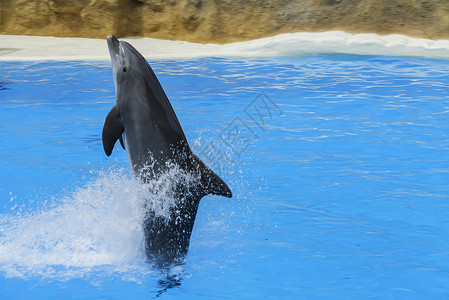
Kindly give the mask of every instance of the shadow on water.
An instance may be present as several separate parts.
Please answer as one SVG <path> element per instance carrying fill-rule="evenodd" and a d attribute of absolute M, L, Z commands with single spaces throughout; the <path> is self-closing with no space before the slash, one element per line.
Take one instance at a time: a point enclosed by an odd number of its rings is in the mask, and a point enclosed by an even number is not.
<path fill-rule="evenodd" d="M 162 279 L 158 280 L 159 289 L 158 290 L 153 298 L 153 299 L 160 298 L 164 294 L 170 290 L 174 288 L 180 287 L 182 283 L 182 270 L 184 263 L 182 262 L 176 262 L 169 266 L 167 265 L 163 267 L 159 266 L 160 267 L 156 266 L 161 273 Z"/>
<path fill-rule="evenodd" d="M 5 83 L 6 84 L 9 82 L 0 82 L 0 90 L 9 90 L 9 88 L 5 87 Z"/>
<path fill-rule="evenodd" d="M 182 277 L 179 276 L 181 275 L 175 274 L 167 274 L 169 275 L 165 275 L 165 278 L 158 281 L 159 287 L 160 289 L 152 299 L 156 299 L 160 297 L 165 293 L 171 289 L 178 287 L 180 287 L 182 282 Z"/>

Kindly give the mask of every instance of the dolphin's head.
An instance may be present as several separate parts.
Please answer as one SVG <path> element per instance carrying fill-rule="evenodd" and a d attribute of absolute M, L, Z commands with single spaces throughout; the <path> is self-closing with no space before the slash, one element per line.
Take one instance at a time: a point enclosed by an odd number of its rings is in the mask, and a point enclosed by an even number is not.
<path fill-rule="evenodd" d="M 133 46 L 128 43 L 123 41 L 119 41 L 114 35 L 109 35 L 107 38 L 107 42 L 112 63 L 113 69 L 113 77 L 116 89 L 116 93 L 118 89 L 117 85 L 124 81 L 128 77 L 130 73 L 137 71 L 132 69 L 144 67 L 148 64 L 144 58 Z"/>

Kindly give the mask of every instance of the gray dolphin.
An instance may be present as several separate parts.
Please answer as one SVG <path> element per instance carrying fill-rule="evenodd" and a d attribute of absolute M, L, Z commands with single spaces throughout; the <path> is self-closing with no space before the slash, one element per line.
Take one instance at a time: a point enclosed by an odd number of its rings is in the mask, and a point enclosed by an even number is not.
<path fill-rule="evenodd" d="M 169 219 L 157 215 L 149 208 L 144 223 L 145 243 L 147 257 L 159 264 L 166 265 L 180 260 L 186 255 L 189 247 L 189 242 L 200 200 L 204 196 L 210 194 L 232 197 L 232 192 L 223 180 L 210 169 L 192 152 L 176 115 L 163 89 L 151 67 L 142 55 L 129 43 L 122 41 L 111 35 L 107 37 L 107 41 L 113 67 L 113 74 L 117 96 L 116 103 L 108 114 L 105 121 L 102 134 L 103 145 L 105 153 L 109 156 L 112 152 L 117 139 L 127 152 L 134 175 L 145 183 L 157 178 L 175 166 L 184 173 L 190 174 L 193 180 L 175 180 L 172 193 L 176 204 L 170 210 Z"/>

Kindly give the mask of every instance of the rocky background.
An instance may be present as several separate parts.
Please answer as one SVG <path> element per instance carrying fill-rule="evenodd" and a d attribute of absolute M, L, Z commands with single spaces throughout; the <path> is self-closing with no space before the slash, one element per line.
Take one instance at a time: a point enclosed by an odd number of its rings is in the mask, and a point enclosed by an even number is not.
<path fill-rule="evenodd" d="M 417 37 L 434 39 L 449 38 L 449 5 L 447 0 L 262 0 L 67 0 L 0 0 L 0 34 L 33 35 L 45 35 L 67 37 L 105 38 L 109 34 L 120 36 L 139 36 L 207 43 L 224 43 L 264 37 L 286 32 L 342 30 L 352 33 L 366 32 L 384 34 L 399 33 Z"/>

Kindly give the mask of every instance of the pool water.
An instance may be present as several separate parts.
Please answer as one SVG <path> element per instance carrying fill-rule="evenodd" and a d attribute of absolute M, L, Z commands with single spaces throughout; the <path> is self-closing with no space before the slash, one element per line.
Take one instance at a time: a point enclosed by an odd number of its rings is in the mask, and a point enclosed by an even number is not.
<path fill-rule="evenodd" d="M 163 298 L 288 299 L 423 299 L 447 299 L 449 280 L 449 62 L 442 60 L 413 58 L 329 55 L 256 59 L 205 58 L 190 60 L 167 60 L 151 62 L 175 110 L 193 150 L 227 182 L 235 196 L 231 199 L 208 195 L 202 200 L 192 236 L 190 250 L 183 265 L 163 272 L 146 263 L 142 244 L 140 186 L 131 178 L 126 153 L 117 145 L 110 158 L 103 153 L 101 138 L 103 120 L 115 101 L 111 67 L 109 62 L 0 62 L 0 155 L 2 159 L 0 178 L 0 288 L 3 299 Z"/>

